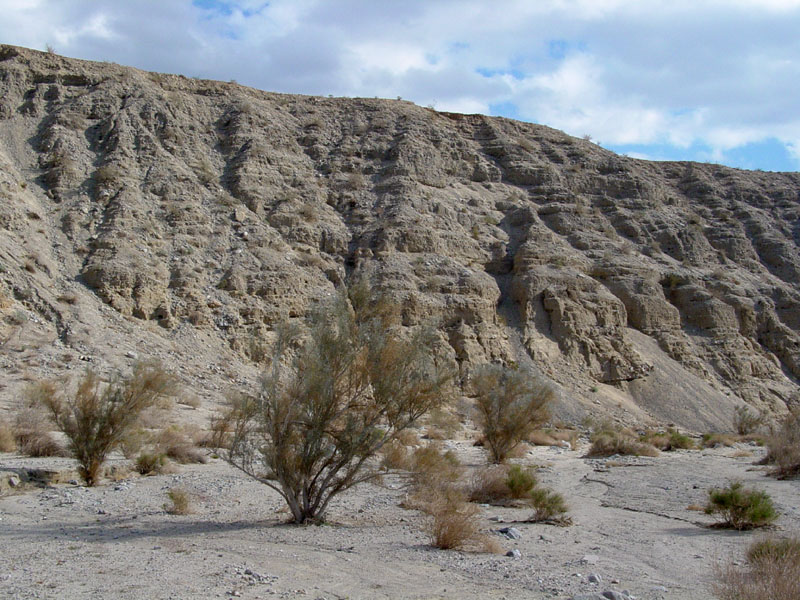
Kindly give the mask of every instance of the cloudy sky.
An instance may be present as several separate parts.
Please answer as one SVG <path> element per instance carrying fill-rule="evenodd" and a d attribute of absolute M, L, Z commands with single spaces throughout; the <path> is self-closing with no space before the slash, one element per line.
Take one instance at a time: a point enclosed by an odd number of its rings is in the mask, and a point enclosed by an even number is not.
<path fill-rule="evenodd" d="M 49 44 L 62 55 L 95 60 L 106 60 L 150 70 L 227 80 L 271 91 L 327 95 L 402 98 L 443 110 L 506 116 L 556 127 L 576 136 L 588 135 L 607 148 L 636 157 L 708 161 L 767 170 L 800 170 L 800 0 L 271 0 L 0 0 L 0 42 L 42 49 Z"/>

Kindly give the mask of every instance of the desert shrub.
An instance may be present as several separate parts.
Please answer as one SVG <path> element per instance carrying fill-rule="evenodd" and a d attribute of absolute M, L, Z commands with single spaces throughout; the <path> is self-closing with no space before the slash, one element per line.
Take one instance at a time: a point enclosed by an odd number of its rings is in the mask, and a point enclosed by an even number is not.
<path fill-rule="evenodd" d="M 182 488 L 172 488 L 167 491 L 167 495 L 170 503 L 164 505 L 164 508 L 168 513 L 178 515 L 185 515 L 192 512 L 191 505 L 191 497 L 189 493 Z"/>
<path fill-rule="evenodd" d="M 479 520 L 480 510 L 478 506 L 464 501 L 463 495 L 450 488 L 445 488 L 442 493 L 433 498 L 423 510 L 428 513 L 426 528 L 432 545 L 441 549 L 460 549 L 468 547 L 480 547 L 485 545 L 485 537 L 481 534 Z"/>
<path fill-rule="evenodd" d="M 774 539 L 765 539 L 753 543 L 747 553 L 747 565 L 743 568 L 731 565 L 719 571 L 714 589 L 715 595 L 721 600 L 795 600 L 800 597 L 800 540 L 796 538 L 778 540 Z"/>
<path fill-rule="evenodd" d="M 124 379 L 118 376 L 106 384 L 90 369 L 80 381 L 74 393 L 70 394 L 66 389 L 51 382 L 41 382 L 32 389 L 32 396 L 37 404 L 46 408 L 53 422 L 67 437 L 71 454 L 79 462 L 79 473 L 88 486 L 93 486 L 97 483 L 102 465 L 108 453 L 117 448 L 128 432 L 136 425 L 138 417 L 144 409 L 154 405 L 161 396 L 166 394 L 172 389 L 172 379 L 162 369 L 151 364 L 136 364 L 132 377 Z"/>
<path fill-rule="evenodd" d="M 506 480 L 506 484 L 510 493 L 512 499 L 520 499 L 527 496 L 538 482 L 532 469 L 524 469 L 519 465 L 513 465 L 509 468 Z"/>
<path fill-rule="evenodd" d="M 528 520 L 534 522 L 551 522 L 564 525 L 569 524 L 570 520 L 566 515 L 568 508 L 563 496 L 547 488 L 541 487 L 536 487 L 530 491 L 528 495 L 530 503 L 534 510 Z"/>
<path fill-rule="evenodd" d="M 800 410 L 795 410 L 787 416 L 777 431 L 767 439 L 767 445 L 768 451 L 764 462 L 776 465 L 775 475 L 782 479 L 797 476 L 800 472 Z"/>
<path fill-rule="evenodd" d="M 755 413 L 745 406 L 740 406 L 735 409 L 733 422 L 736 430 L 739 435 L 748 435 L 753 433 L 765 423 L 765 416 L 760 413 Z"/>
<path fill-rule="evenodd" d="M 371 300 L 367 286 L 357 285 L 347 294 L 341 293 L 312 313 L 309 337 L 290 327 L 280 327 L 269 372 L 264 375 L 259 392 L 255 396 L 234 398 L 220 421 L 230 433 L 227 448 L 221 448 L 220 455 L 240 470 L 277 491 L 285 499 L 295 523 L 322 521 L 329 503 L 335 496 L 357 484 L 378 476 L 379 466 L 372 458 L 387 444 L 446 399 L 445 392 L 453 375 L 439 366 L 432 353 L 436 338 L 432 331 L 420 328 L 405 335 L 399 328 L 397 307 L 386 300 Z M 288 348 L 297 348 L 292 361 L 285 358 Z"/>
<path fill-rule="evenodd" d="M 702 436 L 702 444 L 703 448 L 711 448 L 719 446 L 725 446 L 729 447 L 741 440 L 738 435 L 721 433 L 704 433 Z"/>
<path fill-rule="evenodd" d="M 555 446 L 562 445 L 563 442 L 567 442 L 573 450 L 576 447 L 578 438 L 578 431 L 567 429 L 538 429 L 531 432 L 527 439 L 530 444 L 541 446 Z"/>
<path fill-rule="evenodd" d="M 653 445 L 638 440 L 634 433 L 609 423 L 603 423 L 595 427 L 590 439 L 592 444 L 587 454 L 588 457 L 598 457 L 616 455 L 657 456 L 659 451 Z"/>
<path fill-rule="evenodd" d="M 186 432 L 175 426 L 171 426 L 158 433 L 155 437 L 155 445 L 158 451 L 173 460 L 181 464 L 196 463 L 206 463 L 207 459 L 206 452 L 196 446 L 194 441 Z"/>
<path fill-rule="evenodd" d="M 382 459 L 382 467 L 387 470 L 410 470 L 411 466 L 411 460 L 412 454 L 408 447 L 404 445 L 397 440 L 394 440 L 383 447 L 380 452 Z"/>
<path fill-rule="evenodd" d="M 140 474 L 145 475 L 162 472 L 167 463 L 167 458 L 165 454 L 159 453 L 143 452 L 136 458 L 135 469 Z"/>
<path fill-rule="evenodd" d="M 17 412 L 13 431 L 16 445 L 19 452 L 32 457 L 42 457 L 65 456 L 65 450 L 52 435 L 46 414 L 36 406 L 27 406 Z"/>
<path fill-rule="evenodd" d="M 16 452 L 17 446 L 14 434 L 12 428 L 7 424 L 5 420 L 0 420 L 0 452 Z"/>
<path fill-rule="evenodd" d="M 709 491 L 709 500 L 705 508 L 705 513 L 719 515 L 721 519 L 720 526 L 741 530 L 750 529 L 767 525 L 778 518 L 778 514 L 768 494 L 764 491 L 744 488 L 742 482 L 734 482 L 725 488 L 715 488 Z"/>
<path fill-rule="evenodd" d="M 648 431 L 641 435 L 639 439 L 644 443 L 649 444 L 662 451 L 670 451 L 678 449 L 691 449 L 695 448 L 694 440 L 674 429 L 668 429 L 666 432 L 662 431 Z"/>
<path fill-rule="evenodd" d="M 548 418 L 547 407 L 554 397 L 553 389 L 544 381 L 524 371 L 499 365 L 484 365 L 476 370 L 472 378 L 472 384 L 476 395 L 478 412 L 478 422 L 494 463 L 504 462 L 511 452 Z"/>
<path fill-rule="evenodd" d="M 433 444 L 415 449 L 411 458 L 411 469 L 414 487 L 440 487 L 444 484 L 453 484 L 459 481 L 463 473 L 463 469 L 455 453 L 450 450 L 443 452 Z"/>
<path fill-rule="evenodd" d="M 468 490 L 468 499 L 473 502 L 498 505 L 506 503 L 510 500 L 511 494 L 508 485 L 508 468 L 504 465 L 491 465 L 475 470 L 470 479 Z"/>

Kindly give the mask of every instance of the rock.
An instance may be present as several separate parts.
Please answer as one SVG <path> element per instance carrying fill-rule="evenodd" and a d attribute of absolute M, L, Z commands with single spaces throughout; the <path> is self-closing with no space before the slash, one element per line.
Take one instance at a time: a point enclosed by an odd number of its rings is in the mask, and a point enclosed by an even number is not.
<path fill-rule="evenodd" d="M 138 354 L 136 352 L 132 351 L 127 351 L 126 353 L 126 357 L 133 359 L 137 359 L 138 358 Z"/>
<path fill-rule="evenodd" d="M 597 564 L 599 558 L 597 555 L 591 554 L 585 554 L 580 560 L 580 562 L 586 564 L 593 565 Z"/>
<path fill-rule="evenodd" d="M 521 539 L 521 534 L 517 528 L 513 527 L 505 527 L 498 530 L 499 532 L 503 534 L 509 539 L 515 539 L 513 540 Z"/>
<path fill-rule="evenodd" d="M 522 557 L 521 552 L 517 549 L 511 549 L 513 550 L 509 550 L 506 554 L 507 557 L 512 557 L 510 558 L 518 559 Z"/>
<path fill-rule="evenodd" d="M 602 581 L 602 577 L 598 574 L 594 573 L 590 573 L 588 576 L 588 581 L 591 583 L 601 583 Z"/>
<path fill-rule="evenodd" d="M 619 592 L 610 590 L 602 591 L 602 597 L 608 600 L 628 600 L 627 596 Z"/>
<path fill-rule="evenodd" d="M 15 488 L 21 484 L 21 481 L 19 477 L 15 475 L 14 475 L 7 477 L 7 481 L 10 488 Z"/>

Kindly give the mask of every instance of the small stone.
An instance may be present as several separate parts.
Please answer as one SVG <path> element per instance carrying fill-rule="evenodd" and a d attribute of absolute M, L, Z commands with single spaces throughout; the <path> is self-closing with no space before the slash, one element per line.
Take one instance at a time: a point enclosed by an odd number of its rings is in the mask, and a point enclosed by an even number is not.
<path fill-rule="evenodd" d="M 21 482 L 20 478 L 16 476 L 10 476 L 7 481 L 8 481 L 8 485 L 13 488 L 19 486 Z"/>
<path fill-rule="evenodd" d="M 126 355 L 127 358 L 136 359 L 138 358 L 138 354 L 136 352 L 132 351 L 128 351 L 127 350 Z"/>
<path fill-rule="evenodd" d="M 595 573 L 590 573 L 588 577 L 588 581 L 591 583 L 600 583 L 602 582 L 602 578 L 599 574 Z"/>
<path fill-rule="evenodd" d="M 608 600 L 627 600 L 623 594 L 619 592 L 610 590 L 605 590 L 607 591 L 602 592 L 602 596 Z"/>
<path fill-rule="evenodd" d="M 588 554 L 583 556 L 580 560 L 580 562 L 591 565 L 597 564 L 599 557 L 596 555 L 592 554 Z"/>
<path fill-rule="evenodd" d="M 521 557 L 521 553 L 518 549 L 509 550 L 506 554 L 507 557 L 510 557 L 516 559 L 520 559 Z"/>

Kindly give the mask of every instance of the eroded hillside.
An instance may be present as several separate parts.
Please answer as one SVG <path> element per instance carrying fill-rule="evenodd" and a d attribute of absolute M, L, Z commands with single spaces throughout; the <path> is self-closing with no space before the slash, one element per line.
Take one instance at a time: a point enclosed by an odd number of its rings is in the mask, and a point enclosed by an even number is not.
<path fill-rule="evenodd" d="M 350 278 L 364 275 L 398 301 L 406 326 L 433 320 L 439 326 L 442 356 L 468 374 L 469 366 L 488 361 L 514 361 L 535 367 L 561 386 L 560 415 L 578 419 L 588 411 L 607 409 L 631 419 L 653 419 L 699 430 L 725 426 L 738 402 L 780 413 L 799 398 L 800 356 L 800 175 L 740 171 L 711 164 L 647 162 L 620 156 L 547 127 L 486 116 L 439 113 L 401 101 L 278 95 L 227 83 L 188 79 L 6 46 L 0 47 L 0 274 L 2 367 L 6 374 L 0 404 L 10 405 L 27 380 L 83 368 L 82 357 L 103 370 L 148 356 L 159 357 L 203 398 L 219 401 L 228 387 L 252 383 L 279 321 L 303 316 L 311 305 Z"/>

